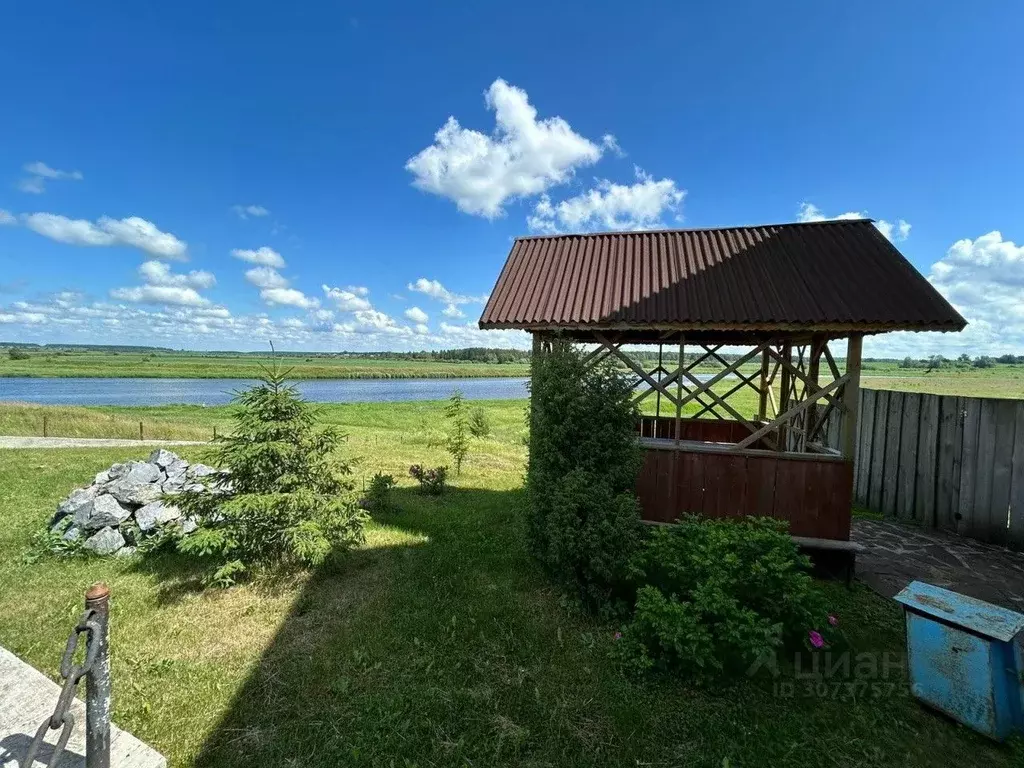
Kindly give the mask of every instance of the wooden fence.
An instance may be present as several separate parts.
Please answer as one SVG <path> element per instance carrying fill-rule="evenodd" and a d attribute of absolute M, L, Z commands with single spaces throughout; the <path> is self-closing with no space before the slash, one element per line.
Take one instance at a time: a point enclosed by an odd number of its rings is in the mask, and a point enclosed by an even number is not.
<path fill-rule="evenodd" d="M 862 389 L 854 479 L 854 503 L 872 511 L 1000 545 L 1024 548 L 1024 400 L 960 397 L 880 390 Z M 829 442 L 838 444 L 838 430 L 829 424 Z"/>

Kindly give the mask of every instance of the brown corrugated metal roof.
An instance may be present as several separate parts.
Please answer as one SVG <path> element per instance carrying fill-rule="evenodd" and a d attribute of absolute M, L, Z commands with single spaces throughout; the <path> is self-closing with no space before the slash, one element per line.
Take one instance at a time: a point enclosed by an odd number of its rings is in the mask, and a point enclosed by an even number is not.
<path fill-rule="evenodd" d="M 805 330 L 841 332 L 897 330 L 961 330 L 967 323 L 868 219 L 695 230 L 678 230 L 523 237 L 516 240 L 479 323 L 481 328 L 668 330 L 738 331 Z"/>

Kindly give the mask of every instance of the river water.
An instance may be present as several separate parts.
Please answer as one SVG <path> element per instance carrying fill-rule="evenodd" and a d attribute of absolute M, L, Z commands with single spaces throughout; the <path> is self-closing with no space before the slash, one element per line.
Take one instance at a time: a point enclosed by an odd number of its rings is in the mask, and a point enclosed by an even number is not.
<path fill-rule="evenodd" d="M 244 379 L 78 378 L 62 378 L 0 377 L 0 401 L 18 401 L 55 405 L 106 405 L 149 406 L 175 404 L 221 405 L 230 402 L 233 391 L 250 387 L 255 382 Z M 456 388 L 468 399 L 522 399 L 528 397 L 527 378 L 465 378 L 461 379 L 363 379 L 298 381 L 295 385 L 307 400 L 315 402 L 385 402 L 447 399 Z"/>

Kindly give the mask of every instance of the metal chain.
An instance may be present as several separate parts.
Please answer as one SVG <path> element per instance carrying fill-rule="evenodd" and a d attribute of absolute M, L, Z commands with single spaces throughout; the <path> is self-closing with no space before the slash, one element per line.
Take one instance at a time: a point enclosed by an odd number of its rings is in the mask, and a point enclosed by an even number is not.
<path fill-rule="evenodd" d="M 20 764 L 20 768 L 30 768 L 35 761 L 36 755 L 48 731 L 62 729 L 60 734 L 46 768 L 55 768 L 59 761 L 72 733 L 74 726 L 74 718 L 70 710 L 80 680 L 90 672 L 95 663 L 99 648 L 99 643 L 94 641 L 99 631 L 99 627 L 92 619 L 94 613 L 93 609 L 87 609 L 69 637 L 61 661 L 60 670 L 64 683 L 53 714 L 41 723 L 30 747 Z M 83 633 L 87 635 L 85 657 L 84 662 L 80 665 L 72 663 L 78 647 L 79 639 Z"/>

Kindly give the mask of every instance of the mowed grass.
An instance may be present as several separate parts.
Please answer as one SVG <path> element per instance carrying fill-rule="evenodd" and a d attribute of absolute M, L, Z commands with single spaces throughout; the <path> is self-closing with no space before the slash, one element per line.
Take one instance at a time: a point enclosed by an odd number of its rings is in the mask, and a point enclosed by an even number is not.
<path fill-rule="evenodd" d="M 915 704 L 899 668 L 867 680 L 851 699 L 834 680 L 820 689 L 785 672 L 779 681 L 761 678 L 704 690 L 671 680 L 632 681 L 623 677 L 609 658 L 615 626 L 579 614 L 552 586 L 525 550 L 523 403 L 483 403 L 495 428 L 492 437 L 475 442 L 462 474 L 444 498 L 426 498 L 413 491 L 404 471 L 410 463 L 450 463 L 435 441 L 442 429 L 442 403 L 362 405 L 326 411 L 351 434 L 345 453 L 362 457 L 357 483 L 379 469 L 399 477 L 398 511 L 374 518 L 365 545 L 336 568 L 208 593 L 197 590 L 187 564 L 172 555 L 141 560 L 41 560 L 30 565 L 21 557 L 62 496 L 114 462 L 147 456 L 143 448 L 0 451 L 0 643 L 53 677 L 68 632 L 80 613 L 83 590 L 93 581 L 105 580 L 113 587 L 112 658 L 115 720 L 167 755 L 172 766 L 624 766 L 851 766 L 1008 766 L 1017 755 Z M 856 651 L 899 658 L 905 645 L 899 607 L 861 588 L 823 585 Z M 792 696 L 780 695 L 773 682 L 795 682 Z M 180 453 L 197 459 L 205 449 L 191 446 Z"/>
<path fill-rule="evenodd" d="M 273 364 L 271 356 L 251 355 L 206 355 L 195 353 L 30 352 L 26 360 L 11 360 L 7 354 L 0 355 L 0 377 L 26 376 L 30 377 L 177 378 L 258 378 L 262 367 Z M 526 376 L 529 366 L 522 363 L 483 363 L 469 362 L 400 360 L 288 355 L 277 360 L 282 366 L 293 369 L 295 379 L 451 378 Z"/>

